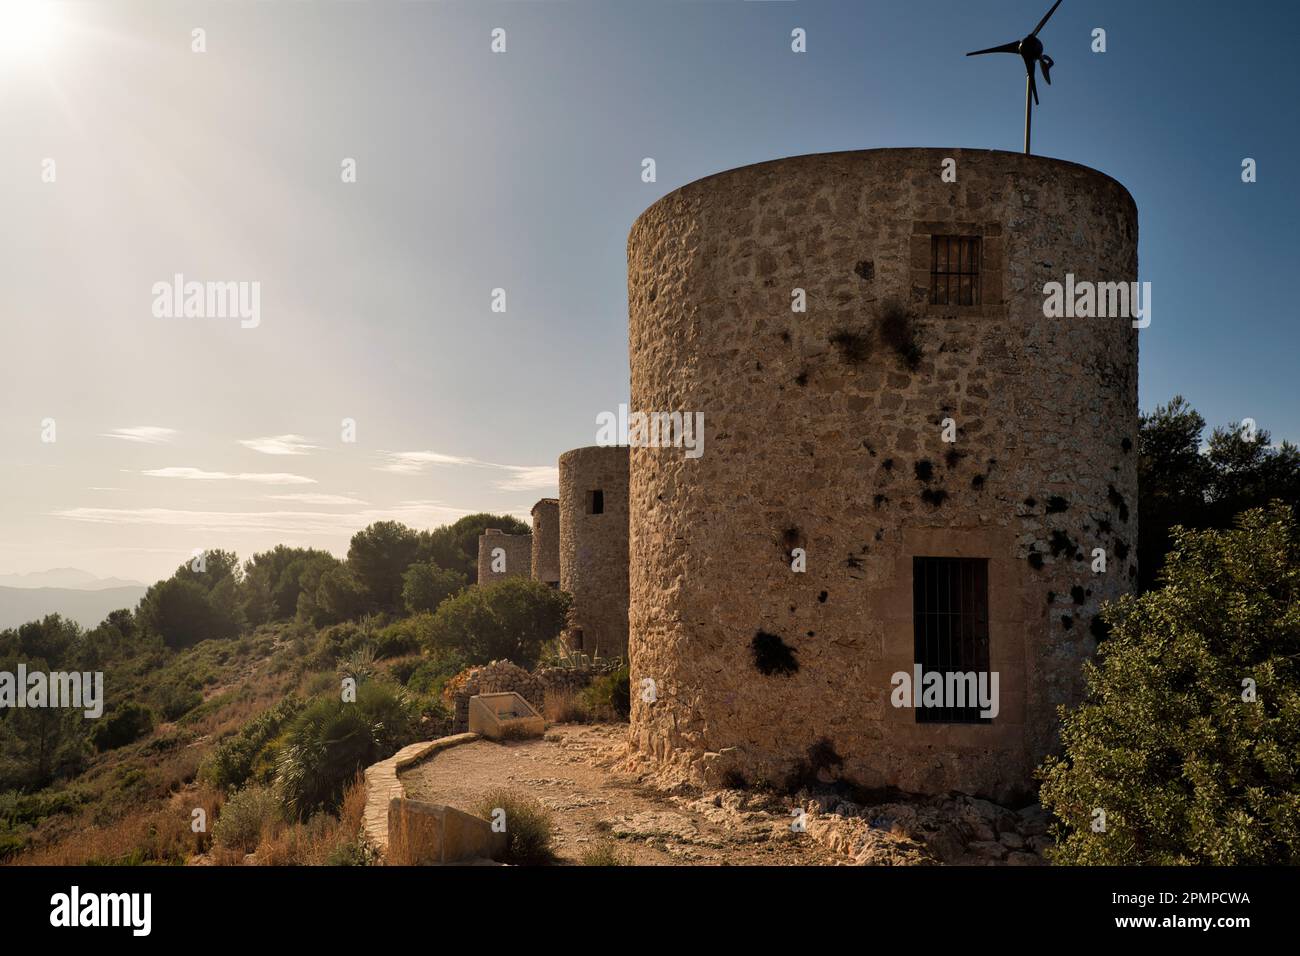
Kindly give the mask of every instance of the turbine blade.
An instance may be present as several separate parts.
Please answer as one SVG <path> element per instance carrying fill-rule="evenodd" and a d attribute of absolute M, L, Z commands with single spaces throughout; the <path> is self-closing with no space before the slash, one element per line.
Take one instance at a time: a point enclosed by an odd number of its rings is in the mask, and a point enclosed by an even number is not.
<path fill-rule="evenodd" d="M 1054 64 L 1050 57 L 1044 56 L 1040 58 L 1040 65 L 1044 79 L 1051 86 L 1050 69 Z"/>
<path fill-rule="evenodd" d="M 1030 35 L 1035 37 L 1038 33 L 1049 20 L 1061 3 L 1061 0 L 1056 0 L 1056 1 L 1048 12 L 1037 25 Z"/>
<path fill-rule="evenodd" d="M 1039 100 L 1036 85 L 1032 69 L 1028 76 L 1028 80 L 1034 104 L 1038 106 Z"/>
<path fill-rule="evenodd" d="M 1012 42 L 996 47 L 970 52 L 965 55 L 969 56 L 979 55 L 993 53 L 1018 53 L 1019 41 L 1012 41 Z"/>

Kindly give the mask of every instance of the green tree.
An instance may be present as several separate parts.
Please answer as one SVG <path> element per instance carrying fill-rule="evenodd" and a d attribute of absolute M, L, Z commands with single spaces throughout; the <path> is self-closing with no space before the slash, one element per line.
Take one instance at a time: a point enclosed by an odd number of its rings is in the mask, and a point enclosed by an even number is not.
<path fill-rule="evenodd" d="M 442 568 L 459 571 L 465 574 L 467 581 L 472 584 L 477 582 L 478 553 L 478 538 L 489 528 L 496 528 L 507 534 L 528 534 L 531 530 L 530 526 L 510 515 L 486 513 L 478 513 L 462 517 L 453 524 L 441 526 L 421 537 L 420 560 L 433 560 Z"/>
<path fill-rule="evenodd" d="M 421 539 L 417 532 L 396 521 L 380 521 L 358 532 L 351 539 L 347 562 L 375 610 L 398 611 L 402 605 L 402 575 L 417 558 Z"/>
<path fill-rule="evenodd" d="M 366 613 L 370 606 L 369 594 L 348 565 L 342 564 L 323 573 L 317 592 L 316 603 L 329 624 L 356 619 Z"/>
<path fill-rule="evenodd" d="M 459 571 L 445 570 L 431 560 L 412 564 L 403 575 L 403 599 L 406 609 L 412 614 L 424 611 L 435 611 L 442 601 L 462 590 L 466 584 L 466 576 Z"/>
<path fill-rule="evenodd" d="M 63 708 L 42 707 L 13 709 L 0 722 L 0 792 L 7 790 L 34 790 L 44 787 L 57 778 L 78 774 L 83 767 L 87 749 L 83 715 L 81 711 Z M 44 661 L 26 661 L 30 669 L 47 670 L 48 666 Z"/>
<path fill-rule="evenodd" d="M 188 578 L 173 577 L 150 587 L 141 602 L 137 617 L 147 632 L 158 635 L 168 647 L 175 649 L 188 647 L 206 639 L 234 637 L 239 631 L 238 620 L 228 608 L 215 604 L 210 594 L 200 583 Z"/>
<path fill-rule="evenodd" d="M 556 638 L 564 627 L 571 600 L 568 594 L 529 579 L 514 577 L 493 584 L 471 588 L 443 602 L 434 614 L 428 630 L 428 640 L 432 652 L 457 651 L 473 665 L 504 658 L 528 669 L 536 664 L 544 644 Z"/>
<path fill-rule="evenodd" d="M 1080 708 L 1063 714 L 1063 756 L 1049 758 L 1042 769 L 1041 802 L 1059 818 L 1056 861 L 1075 864 L 1300 864 L 1300 532 L 1293 509 L 1276 503 L 1241 514 L 1234 530 L 1177 530 L 1159 589 L 1109 605 L 1104 614 L 1113 631 L 1099 650 L 1099 662 L 1085 665 L 1090 696 Z M 1105 832 L 1095 832 L 1096 810 L 1104 812 Z"/>

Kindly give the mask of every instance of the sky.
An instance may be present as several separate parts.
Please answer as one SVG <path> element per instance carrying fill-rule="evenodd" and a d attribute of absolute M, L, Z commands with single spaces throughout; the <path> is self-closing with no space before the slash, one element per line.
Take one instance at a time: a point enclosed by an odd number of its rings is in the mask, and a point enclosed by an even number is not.
<path fill-rule="evenodd" d="M 427 528 L 482 509 L 525 516 L 537 498 L 555 495 L 557 455 L 595 442 L 596 416 L 628 401 L 626 238 L 641 210 L 682 184 L 731 167 L 802 153 L 891 146 L 1021 148 L 1024 79 L 1016 58 L 962 55 L 1024 36 L 1047 10 L 1049 0 L 795 0 L 458 2 L 434 0 L 283 0 L 65 3 L 0 0 L 0 574 L 67 566 L 150 582 L 169 573 L 197 549 L 228 548 L 244 557 L 282 542 L 345 553 L 351 533 L 380 518 Z M 1140 208 L 1139 278 L 1152 283 L 1153 324 L 1140 333 L 1140 402 L 1146 411 L 1181 392 L 1214 426 L 1251 418 L 1278 439 L 1300 440 L 1300 402 L 1296 402 L 1297 116 L 1299 4 L 1065 0 L 1040 36 L 1056 65 L 1034 118 L 1034 151 L 1095 167 L 1126 185 Z M 258 283 L 257 316 L 165 317 L 156 284 L 185 281 Z M 792 29 L 807 31 L 807 53 L 791 52 Z M 657 182 L 642 182 L 642 158 L 655 158 Z M 1241 182 L 1244 158 L 1257 161 L 1257 182 Z M 505 30 L 505 53 L 491 51 L 495 28 Z M 1106 52 L 1091 50 L 1097 27 L 1106 30 Z M 505 312 L 493 312 L 493 289 L 505 289 Z"/>

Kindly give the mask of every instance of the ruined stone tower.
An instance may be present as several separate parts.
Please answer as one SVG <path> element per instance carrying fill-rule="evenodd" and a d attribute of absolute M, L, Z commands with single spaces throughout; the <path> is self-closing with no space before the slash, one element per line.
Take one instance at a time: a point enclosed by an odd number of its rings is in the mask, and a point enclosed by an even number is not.
<path fill-rule="evenodd" d="M 532 535 L 507 535 L 499 529 L 489 528 L 478 538 L 478 584 L 488 584 L 514 576 L 529 577 L 531 573 Z M 503 569 L 494 571 L 494 561 Z"/>
<path fill-rule="evenodd" d="M 560 581 L 560 526 L 559 499 L 546 498 L 538 501 L 532 508 L 531 572 L 533 579 L 557 587 Z"/>
<path fill-rule="evenodd" d="M 1128 191 L 1101 173 L 1072 163 L 994 150 L 888 149 L 802 156 L 735 169 L 689 184 L 650 206 L 632 226 L 628 247 L 632 409 L 703 411 L 708 451 L 695 461 L 676 449 L 632 448 L 630 470 L 630 640 L 633 747 L 665 777 L 790 783 L 810 776 L 924 792 L 958 789 L 1004 798 L 1024 790 L 1056 731 L 1055 707 L 1081 698 L 1083 660 L 1095 650 L 1098 605 L 1130 589 L 1136 570 L 1137 333 L 1128 318 L 1046 319 L 1043 286 L 1067 278 L 1113 284 L 1137 279 L 1137 212 Z M 914 674 L 923 671 L 999 674 L 998 713 L 894 706 L 895 673 Z M 956 160 L 956 182 L 940 178 L 947 158 Z"/>
<path fill-rule="evenodd" d="M 626 656 L 628 641 L 628 448 L 624 446 L 593 446 L 568 451 L 559 457 L 560 587 L 573 596 L 571 641 L 583 651 L 607 657 Z"/>

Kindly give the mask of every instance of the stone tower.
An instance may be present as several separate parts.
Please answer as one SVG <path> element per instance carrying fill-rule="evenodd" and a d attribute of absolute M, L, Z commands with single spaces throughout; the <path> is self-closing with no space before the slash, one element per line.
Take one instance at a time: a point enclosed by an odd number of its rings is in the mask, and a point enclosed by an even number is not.
<path fill-rule="evenodd" d="M 503 533 L 500 529 L 487 528 L 478 540 L 478 584 L 488 584 L 514 576 L 530 577 L 531 573 L 532 535 L 511 535 Z M 492 570 L 495 557 L 501 557 L 503 570 Z M 501 549 L 502 555 L 495 555 L 496 549 Z"/>
<path fill-rule="evenodd" d="M 568 451 L 559 457 L 560 587 L 573 596 L 571 641 L 581 650 L 606 657 L 626 656 L 628 643 L 628 448 L 624 446 L 593 446 Z"/>
<path fill-rule="evenodd" d="M 677 448 L 632 448 L 630 471 L 630 655 L 634 690 L 653 680 L 655 702 L 633 695 L 632 744 L 663 778 L 785 783 L 816 776 L 922 792 L 958 789 L 1006 799 L 1030 786 L 1032 769 L 1054 742 L 1057 706 L 1081 699 L 1083 662 L 1096 648 L 1098 605 L 1130 589 L 1136 572 L 1137 332 L 1128 318 L 1044 318 L 1044 285 L 1053 282 L 1127 283 L 1137 279 L 1137 210 L 1127 190 L 1107 176 L 1073 163 L 995 150 L 887 149 L 802 156 L 735 169 L 689 184 L 651 205 L 632 226 L 628 247 L 632 410 L 704 412 L 706 454 L 692 461 Z M 912 675 L 931 672 L 999 675 L 998 713 L 895 705 L 896 674 Z M 945 159 L 955 159 L 956 182 L 941 178 Z"/>
<path fill-rule="evenodd" d="M 533 579 L 557 587 L 560 581 L 560 511 L 558 499 L 545 498 L 538 501 L 532 508 L 531 572 Z"/>

